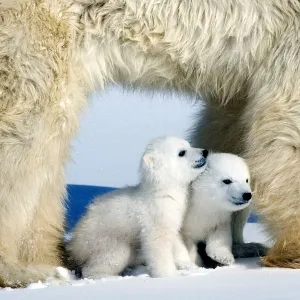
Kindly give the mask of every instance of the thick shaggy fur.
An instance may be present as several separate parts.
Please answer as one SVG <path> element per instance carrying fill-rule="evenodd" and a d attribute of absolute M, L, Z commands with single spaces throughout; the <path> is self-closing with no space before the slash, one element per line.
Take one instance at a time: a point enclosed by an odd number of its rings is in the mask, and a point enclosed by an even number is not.
<path fill-rule="evenodd" d="M 205 170 L 207 150 L 191 148 L 187 141 L 174 137 L 156 138 L 149 144 L 142 158 L 140 170 L 141 175 L 140 182 L 137 186 L 126 187 L 97 198 L 88 208 L 86 215 L 80 220 L 75 229 L 68 247 L 71 257 L 82 269 L 83 277 L 97 279 L 120 274 L 125 268 L 143 263 L 147 265 L 152 277 L 162 277 L 174 275 L 177 269 L 194 269 L 198 267 L 190 261 L 190 257 L 184 245 L 179 232 L 186 209 L 190 183 Z"/>
<path fill-rule="evenodd" d="M 264 260 L 266 265 L 300 268 L 300 192 L 299 185 L 300 163 L 300 133 L 299 35 L 300 1 L 264 0 L 222 0 L 218 1 L 138 0 L 0 0 L 0 127 L 0 285 L 22 286 L 38 279 L 43 279 L 53 270 L 44 265 L 55 266 L 61 262 L 58 247 L 63 226 L 64 165 L 68 156 L 69 143 L 76 129 L 78 113 L 85 102 L 87 93 L 97 88 L 103 88 L 109 83 L 118 82 L 124 85 L 154 89 L 169 89 L 203 97 L 207 102 L 202 123 L 194 128 L 193 144 L 224 152 L 233 152 L 247 159 L 253 176 L 254 202 L 271 235 L 277 239 L 276 245 Z M 238 215 L 238 225 L 246 218 Z"/>
<path fill-rule="evenodd" d="M 209 155 L 207 162 L 208 164 L 204 173 L 197 178 L 191 185 L 191 195 L 181 231 L 183 238 L 191 257 L 192 261 L 202 267 L 202 262 L 198 254 L 197 245 L 199 241 L 206 242 L 206 254 L 215 261 L 224 265 L 231 265 L 234 261 L 234 257 L 232 253 L 232 244 L 231 223 L 232 213 L 246 208 L 251 203 L 252 197 L 250 186 L 250 174 L 246 163 L 239 157 L 235 155 L 223 153 L 214 153 Z"/>

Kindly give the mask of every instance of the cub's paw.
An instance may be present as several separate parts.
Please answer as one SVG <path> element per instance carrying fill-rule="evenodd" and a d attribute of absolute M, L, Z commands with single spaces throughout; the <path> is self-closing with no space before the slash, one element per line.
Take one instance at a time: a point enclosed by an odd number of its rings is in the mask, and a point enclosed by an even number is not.
<path fill-rule="evenodd" d="M 233 255 L 228 249 L 224 248 L 216 248 L 218 249 L 208 250 L 207 251 L 207 255 L 214 260 L 224 265 L 228 265 L 228 266 L 233 264 L 235 260 Z"/>
<path fill-rule="evenodd" d="M 177 270 L 175 264 L 168 264 L 170 265 L 157 266 L 153 266 L 149 265 L 149 272 L 151 277 L 156 278 L 167 277 L 171 277 L 175 275 Z"/>

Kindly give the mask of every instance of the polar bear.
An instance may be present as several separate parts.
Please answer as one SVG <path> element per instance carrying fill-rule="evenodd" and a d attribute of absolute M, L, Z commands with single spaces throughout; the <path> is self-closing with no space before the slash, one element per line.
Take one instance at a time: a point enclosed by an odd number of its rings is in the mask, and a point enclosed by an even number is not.
<path fill-rule="evenodd" d="M 173 276 L 178 267 L 190 268 L 197 267 L 191 263 L 188 253 L 181 239 L 179 232 L 184 214 L 186 209 L 189 185 L 196 177 L 204 171 L 206 164 L 207 150 L 191 148 L 188 142 L 176 137 L 167 136 L 154 139 L 147 147 L 141 161 L 140 168 L 140 183 L 135 186 L 126 187 L 99 197 L 89 206 L 86 214 L 79 222 L 75 228 L 72 238 L 67 247 L 73 259 L 82 269 L 82 276 L 95 279 L 119 274 L 127 267 L 143 263 L 148 266 L 151 276 L 156 277 Z"/>
<path fill-rule="evenodd" d="M 264 260 L 264 264 L 270 266 L 300 268 L 300 210 L 299 201 L 300 145 L 299 96 L 300 84 L 299 31 L 300 5 L 298 1 L 255 1 L 233 0 L 207 1 L 150 0 L 0 0 L 0 226 L 0 286 L 23 286 L 51 275 L 62 262 L 61 243 L 64 229 L 65 197 L 64 167 L 69 156 L 69 145 L 77 129 L 79 115 L 86 103 L 87 95 L 112 83 L 141 89 L 174 91 L 205 100 L 204 111 L 194 127 L 192 145 L 217 151 L 238 154 L 246 159 L 251 171 L 254 194 L 253 203 L 276 242 Z M 246 218 L 242 210 L 233 215 L 233 241 L 243 246 L 242 231 Z"/>
<path fill-rule="evenodd" d="M 234 261 L 234 257 L 232 253 L 232 242 L 231 223 L 232 213 L 246 208 L 251 202 L 252 198 L 252 194 L 250 186 L 250 174 L 247 165 L 243 159 L 235 155 L 224 153 L 210 153 L 207 160 L 207 169 L 191 184 L 191 194 L 181 231 L 184 241 L 192 259 L 198 266 L 202 266 L 202 262 L 197 250 L 197 243 L 203 240 L 206 244 L 206 252 L 209 257 L 218 262 L 225 265 L 231 265 Z"/>

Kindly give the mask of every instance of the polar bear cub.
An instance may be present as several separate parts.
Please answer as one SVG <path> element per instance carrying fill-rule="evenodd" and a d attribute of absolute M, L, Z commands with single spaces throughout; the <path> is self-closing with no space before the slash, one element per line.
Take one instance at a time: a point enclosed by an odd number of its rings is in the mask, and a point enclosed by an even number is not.
<path fill-rule="evenodd" d="M 192 148 L 187 141 L 176 137 L 167 136 L 154 139 L 147 146 L 140 163 L 140 183 L 135 186 L 131 186 L 120 189 L 96 198 L 88 208 L 86 215 L 80 220 L 73 233 L 73 237 L 67 246 L 72 258 L 82 269 L 82 276 L 96 279 L 120 274 L 127 267 L 143 264 L 146 264 L 152 277 L 161 277 L 174 275 L 177 269 L 181 267 L 192 268 L 197 266 L 191 262 L 189 254 L 182 240 L 179 232 L 187 205 L 189 184 L 205 170 L 208 151 L 204 149 Z"/>
<path fill-rule="evenodd" d="M 250 186 L 250 176 L 248 167 L 244 160 L 238 156 L 232 154 L 222 153 L 211 153 L 208 157 L 206 170 L 192 183 L 191 196 L 181 231 L 187 248 L 191 256 L 191 260 L 200 266 L 202 262 L 197 252 L 197 242 L 202 241 L 206 241 L 206 252 L 209 257 L 222 264 L 229 265 L 235 261 L 232 252 L 231 217 L 233 212 L 246 208 L 250 203 L 252 198 L 252 194 Z"/>

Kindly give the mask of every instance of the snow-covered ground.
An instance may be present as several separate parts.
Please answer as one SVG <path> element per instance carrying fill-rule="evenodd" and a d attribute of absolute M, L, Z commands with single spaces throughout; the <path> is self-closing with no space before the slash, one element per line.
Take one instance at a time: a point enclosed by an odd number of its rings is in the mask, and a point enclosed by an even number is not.
<path fill-rule="evenodd" d="M 59 286 L 55 285 L 48 286 L 40 283 L 31 285 L 29 288 L 16 290 L 7 289 L 0 291 L 0 299 L 7 299 L 16 300 L 27 299 L 34 300 L 71 299 L 75 300 L 79 299 L 100 300 L 107 299 L 111 300 L 116 299 L 144 300 L 149 299 L 165 300 L 186 299 L 197 299 L 248 300 L 258 299 L 271 300 L 279 299 L 283 300 L 296 299 L 300 299 L 300 291 L 299 284 L 300 270 L 275 269 L 263 268 L 260 266 L 259 259 L 240 259 L 233 266 L 227 267 L 220 267 L 216 269 L 204 269 L 199 273 L 180 275 L 172 278 L 167 278 L 153 279 L 144 274 L 136 277 L 118 277 L 96 281 L 90 280 L 73 280 L 67 284 Z M 257 224 L 247 224 L 245 231 L 245 235 L 246 241 L 264 242 L 266 240 L 260 228 Z"/>
<path fill-rule="evenodd" d="M 91 105 L 83 115 L 79 133 L 73 144 L 73 161 L 67 167 L 67 182 L 75 184 L 100 185 L 118 187 L 127 184 L 134 184 L 137 180 L 137 168 L 141 154 L 150 138 L 166 134 L 172 134 L 184 137 L 191 123 L 191 117 L 199 109 L 199 105 L 193 105 L 175 97 L 156 95 L 152 96 L 138 93 L 132 94 L 115 89 L 103 95 L 99 100 L 97 94 L 92 97 Z M 71 280 L 68 284 L 60 285 L 52 281 L 50 285 L 38 283 L 32 285 L 28 288 L 15 290 L 7 289 L 0 290 L 0 299 L 24 300 L 81 299 L 128 299 L 132 300 L 143 299 L 160 299 L 164 300 L 183 299 L 236 299 L 240 300 L 255 299 L 300 299 L 300 290 L 299 286 L 300 270 L 269 269 L 261 267 L 258 259 L 243 259 L 237 261 L 233 266 L 207 270 L 192 274 L 179 275 L 173 278 L 152 279 L 144 274 L 137 277 L 117 277 L 99 281 L 85 280 Z M 258 224 L 247 224 L 244 232 L 246 241 L 265 242 L 266 238 Z"/>

